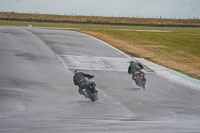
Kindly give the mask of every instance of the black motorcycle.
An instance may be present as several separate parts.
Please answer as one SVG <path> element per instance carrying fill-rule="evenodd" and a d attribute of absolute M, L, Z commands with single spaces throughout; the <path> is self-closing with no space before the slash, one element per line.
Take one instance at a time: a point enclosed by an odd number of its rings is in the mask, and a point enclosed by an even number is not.
<path fill-rule="evenodd" d="M 138 85 L 138 86 L 143 88 L 144 91 L 145 88 L 146 80 L 143 73 L 139 71 L 137 71 L 136 73 L 135 71 L 134 78 L 136 85 Z"/>
<path fill-rule="evenodd" d="M 97 89 L 96 91 L 96 85 L 93 81 L 92 83 L 90 78 L 89 77 L 86 81 L 85 85 L 84 86 L 83 91 L 85 94 L 85 96 L 93 102 L 98 101 L 98 95 L 97 97 L 98 91 Z"/>

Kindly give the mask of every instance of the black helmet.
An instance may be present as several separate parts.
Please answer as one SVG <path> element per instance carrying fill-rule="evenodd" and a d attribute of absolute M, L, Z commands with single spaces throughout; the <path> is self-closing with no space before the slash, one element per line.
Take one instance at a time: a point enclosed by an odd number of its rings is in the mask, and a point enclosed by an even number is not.
<path fill-rule="evenodd" d="M 78 70 L 74 70 L 74 74 L 81 71 Z"/>

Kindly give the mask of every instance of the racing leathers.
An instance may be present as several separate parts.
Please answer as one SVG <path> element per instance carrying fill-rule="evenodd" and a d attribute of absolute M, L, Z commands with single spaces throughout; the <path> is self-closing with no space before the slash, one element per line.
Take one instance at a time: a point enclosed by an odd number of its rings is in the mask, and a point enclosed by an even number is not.
<path fill-rule="evenodd" d="M 79 92 L 78 90 L 79 94 L 80 94 L 85 96 L 86 98 L 86 96 L 84 92 L 83 91 L 84 88 L 88 88 L 89 86 L 89 84 L 87 84 L 86 76 L 88 78 L 92 78 L 95 76 L 88 74 L 87 74 L 79 71 L 75 73 L 73 79 L 75 85 L 78 86 L 79 86 Z"/>

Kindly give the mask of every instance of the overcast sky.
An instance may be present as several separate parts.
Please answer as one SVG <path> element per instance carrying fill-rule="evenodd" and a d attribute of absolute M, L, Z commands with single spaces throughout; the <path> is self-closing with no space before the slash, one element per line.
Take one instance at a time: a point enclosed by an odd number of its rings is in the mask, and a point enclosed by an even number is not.
<path fill-rule="evenodd" d="M 196 17 L 200 18 L 200 0 L 0 0 L 0 11 L 11 11 L 23 13 L 23 12 L 28 13 L 36 13 L 36 12 L 48 14 L 83 15 L 105 16 L 138 17 L 165 17 L 172 18 L 170 17 L 177 18 L 191 18 Z"/>

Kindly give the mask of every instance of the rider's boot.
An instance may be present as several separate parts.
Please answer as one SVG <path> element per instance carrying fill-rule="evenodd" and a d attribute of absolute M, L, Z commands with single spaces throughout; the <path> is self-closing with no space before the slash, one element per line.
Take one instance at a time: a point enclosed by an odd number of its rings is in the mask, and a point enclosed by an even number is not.
<path fill-rule="evenodd" d="M 91 84 L 89 86 L 92 92 L 98 92 L 98 90 L 96 90 L 95 86 L 96 88 L 96 84 L 93 82 L 91 82 Z"/>
<path fill-rule="evenodd" d="M 88 98 L 86 94 L 84 94 L 85 98 Z"/>

